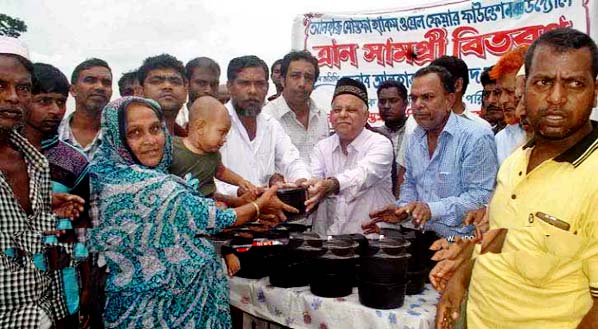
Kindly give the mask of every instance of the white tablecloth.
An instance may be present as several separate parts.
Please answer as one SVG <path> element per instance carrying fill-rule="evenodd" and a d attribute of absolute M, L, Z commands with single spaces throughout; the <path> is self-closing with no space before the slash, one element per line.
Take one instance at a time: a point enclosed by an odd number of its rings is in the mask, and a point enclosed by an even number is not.
<path fill-rule="evenodd" d="M 360 304 L 358 299 L 357 288 L 354 288 L 353 294 L 343 298 L 324 298 L 313 295 L 308 287 L 289 288 L 287 289 L 270 286 L 268 278 L 256 280 L 234 277 L 229 281 L 230 287 L 230 304 L 245 312 L 261 318 L 294 328 L 315 328 L 319 329 L 352 328 L 358 328 L 362 329 L 375 328 L 424 329 L 434 328 L 434 319 L 439 295 L 430 285 L 426 285 L 425 291 L 421 295 L 406 296 L 404 304 L 401 308 L 388 310 L 379 310 L 366 307 Z"/>

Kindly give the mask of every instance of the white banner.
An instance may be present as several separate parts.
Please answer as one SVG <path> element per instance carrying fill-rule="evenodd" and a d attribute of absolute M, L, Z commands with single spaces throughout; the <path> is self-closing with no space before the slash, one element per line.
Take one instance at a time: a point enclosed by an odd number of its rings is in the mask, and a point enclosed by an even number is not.
<path fill-rule="evenodd" d="M 311 13 L 296 17 L 293 27 L 293 49 L 306 49 L 319 59 L 320 73 L 313 95 L 317 102 L 323 106 L 329 106 L 336 81 L 345 75 L 362 81 L 368 88 L 370 111 L 370 123 L 379 123 L 376 102 L 376 88 L 384 81 L 389 79 L 401 81 L 409 91 L 413 75 L 419 68 L 427 65 L 434 59 L 444 55 L 453 55 L 461 58 L 468 64 L 470 82 L 464 97 L 467 107 L 475 111 L 479 110 L 482 98 L 481 74 L 484 69 L 496 63 L 499 57 L 518 46 L 530 44 L 545 31 L 560 27 L 572 27 L 589 34 L 597 41 L 598 5 L 596 0 L 553 0 L 473 1 L 466 0 L 447 3 L 379 12 L 340 14 Z"/>

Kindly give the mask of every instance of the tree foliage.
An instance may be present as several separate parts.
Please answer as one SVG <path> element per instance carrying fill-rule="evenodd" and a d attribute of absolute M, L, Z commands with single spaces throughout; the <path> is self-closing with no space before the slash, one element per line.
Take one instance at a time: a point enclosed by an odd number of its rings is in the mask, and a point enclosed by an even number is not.
<path fill-rule="evenodd" d="M 20 20 L 21 19 L 11 17 L 7 15 L 0 13 L 0 35 L 13 37 L 17 38 L 23 33 L 27 31 L 27 26 L 24 21 Z"/>

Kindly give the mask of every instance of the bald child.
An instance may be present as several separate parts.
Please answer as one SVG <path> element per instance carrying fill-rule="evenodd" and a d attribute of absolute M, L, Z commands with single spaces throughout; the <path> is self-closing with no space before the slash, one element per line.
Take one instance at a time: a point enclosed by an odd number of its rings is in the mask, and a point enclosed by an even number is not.
<path fill-rule="evenodd" d="M 173 162 L 170 169 L 171 173 L 184 178 L 188 173 L 199 182 L 198 191 L 206 197 L 225 202 L 232 207 L 237 207 L 255 198 L 257 191 L 256 187 L 248 181 L 225 167 L 222 163 L 219 150 L 226 141 L 226 137 L 231 127 L 230 117 L 224 105 L 212 96 L 204 96 L 199 98 L 192 104 L 189 113 L 188 136 L 184 138 L 174 137 Z M 243 198 L 235 198 L 217 194 L 214 178 L 233 185 L 239 186 L 241 190 L 250 191 L 250 195 Z"/>

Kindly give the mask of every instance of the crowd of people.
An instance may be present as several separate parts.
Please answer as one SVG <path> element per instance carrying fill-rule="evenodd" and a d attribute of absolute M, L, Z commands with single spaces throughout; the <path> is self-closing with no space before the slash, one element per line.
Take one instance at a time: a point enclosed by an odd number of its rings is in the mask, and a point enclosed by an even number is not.
<path fill-rule="evenodd" d="M 324 235 L 355 234 L 377 235 L 386 227 L 405 225 L 422 229 L 434 253 L 430 281 L 441 294 L 436 317 L 437 328 L 585 328 L 598 328 L 598 123 L 589 119 L 598 99 L 598 48 L 589 36 L 572 28 L 548 31 L 530 45 L 513 49 L 482 74 L 483 98 L 479 116 L 462 101 L 470 81 L 466 62 L 454 56 L 440 56 L 414 74 L 410 90 L 398 81 L 388 80 L 377 86 L 377 105 L 383 124 L 370 126 L 368 88 L 360 81 L 345 77 L 338 80 L 328 110 L 311 97 L 320 73 L 318 61 L 309 51 L 291 51 L 270 66 L 253 54 L 234 58 L 227 64 L 227 84 L 220 84 L 221 66 L 209 57 L 197 57 L 185 65 L 172 55 L 163 54 L 146 58 L 139 68 L 122 75 L 118 82 L 120 98 L 112 97 L 113 74 L 108 62 L 94 57 L 77 65 L 69 79 L 52 64 L 31 63 L 27 47 L 17 39 L 0 36 L 0 328 L 231 328 L 226 274 L 233 276 L 241 264 L 233 254 L 225 255 L 226 272 L 209 236 L 255 220 L 273 227 L 298 210 L 278 200 L 276 191 L 282 186 L 300 186 L 308 191 L 306 206 L 313 231 Z M 75 110 L 65 117 L 68 95 L 74 98 Z M 270 77 L 277 89 L 268 97 Z"/>

